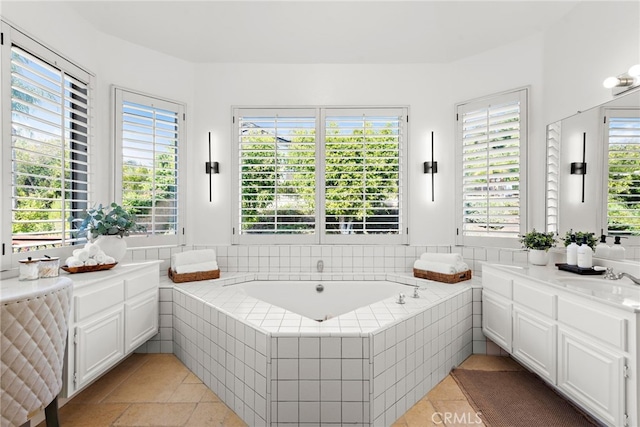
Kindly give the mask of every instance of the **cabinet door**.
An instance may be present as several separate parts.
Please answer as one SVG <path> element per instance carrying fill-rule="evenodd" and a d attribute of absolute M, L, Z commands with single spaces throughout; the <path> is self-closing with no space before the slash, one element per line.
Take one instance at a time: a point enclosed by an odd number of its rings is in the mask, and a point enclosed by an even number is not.
<path fill-rule="evenodd" d="M 124 356 L 124 310 L 121 306 L 116 309 L 103 313 L 93 321 L 77 324 L 75 332 L 77 337 L 75 347 L 76 373 L 75 390 L 79 389 L 103 373 Z"/>
<path fill-rule="evenodd" d="M 600 344 L 596 346 L 590 341 L 559 327 L 559 346 L 558 387 L 585 407 L 596 416 L 610 425 L 619 426 L 624 424 L 625 383 L 624 370 L 625 360 L 624 356 Z"/>
<path fill-rule="evenodd" d="M 159 307 L 158 296 L 158 289 L 149 292 L 129 301 L 125 302 L 125 350 L 127 353 L 134 350 L 158 332 Z"/>
<path fill-rule="evenodd" d="M 556 335 L 557 326 L 549 320 L 540 315 L 530 313 L 515 305 L 513 315 L 513 356 L 549 382 L 555 385 L 556 379 L 556 369 L 557 339 Z"/>
<path fill-rule="evenodd" d="M 511 353 L 512 335 L 512 322 L 511 315 L 512 303 L 504 298 L 487 291 L 483 291 L 482 316 L 483 331 L 485 335 L 498 345 L 507 351 Z"/>

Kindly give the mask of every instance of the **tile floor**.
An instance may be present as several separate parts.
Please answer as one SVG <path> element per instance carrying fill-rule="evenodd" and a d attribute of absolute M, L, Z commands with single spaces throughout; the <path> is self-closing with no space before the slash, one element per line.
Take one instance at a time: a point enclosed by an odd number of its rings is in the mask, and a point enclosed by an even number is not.
<path fill-rule="evenodd" d="M 133 354 L 107 374 L 76 396 L 60 409 L 60 422 L 65 427 L 85 426 L 89 427 L 112 426 L 174 426 L 205 427 L 222 426 L 229 427 L 247 425 L 172 354 Z M 475 413 L 452 377 L 448 376 L 395 422 L 393 427 L 454 426 L 446 420 L 447 414 L 458 414 L 456 421 L 460 421 L 461 414 L 468 414 L 469 424 L 483 426 L 475 422 Z M 508 357 L 473 355 L 460 365 L 467 369 L 492 370 L 516 370 L 523 368 Z M 45 427 L 43 422 L 37 427 Z"/>

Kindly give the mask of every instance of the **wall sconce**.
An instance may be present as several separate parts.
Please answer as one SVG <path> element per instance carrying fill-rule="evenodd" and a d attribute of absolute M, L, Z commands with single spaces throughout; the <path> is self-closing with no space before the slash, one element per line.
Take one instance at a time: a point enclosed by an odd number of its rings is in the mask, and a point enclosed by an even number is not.
<path fill-rule="evenodd" d="M 606 88 L 611 89 L 614 96 L 622 93 L 636 87 L 640 86 L 640 64 L 637 64 L 629 68 L 628 72 L 615 76 L 608 77 L 604 80 L 603 85 Z"/>
<path fill-rule="evenodd" d="M 575 162 L 571 163 L 571 168 L 570 173 L 573 175 L 582 175 L 582 204 L 585 200 L 585 176 L 587 172 L 586 153 L 586 132 L 583 132 L 583 158 L 582 162 Z"/>
<path fill-rule="evenodd" d="M 438 171 L 438 162 L 434 160 L 434 133 L 432 130 L 431 135 L 431 161 L 425 161 L 423 164 L 423 172 L 426 174 L 431 174 L 432 185 L 432 201 L 434 201 L 434 176 Z"/>
<path fill-rule="evenodd" d="M 219 174 L 219 162 L 211 162 L 211 135 L 210 131 L 208 135 L 209 151 L 209 161 L 205 163 L 205 173 L 209 175 L 209 194 L 210 202 L 212 202 L 212 181 L 211 174 Z"/>

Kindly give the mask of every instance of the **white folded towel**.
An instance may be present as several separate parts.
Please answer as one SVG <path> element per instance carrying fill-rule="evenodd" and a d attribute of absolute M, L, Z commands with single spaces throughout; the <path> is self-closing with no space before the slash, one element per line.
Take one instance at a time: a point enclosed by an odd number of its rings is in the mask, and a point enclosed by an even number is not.
<path fill-rule="evenodd" d="M 174 271 L 178 272 L 177 268 L 181 266 L 193 264 L 197 264 L 212 261 L 216 262 L 216 254 L 215 250 L 211 249 L 205 249 L 201 250 L 194 250 L 173 254 L 171 257 L 171 267 Z M 203 269 L 198 271 L 204 271 Z"/>
<path fill-rule="evenodd" d="M 79 260 L 84 263 L 85 262 L 90 258 L 89 253 L 89 251 L 84 249 L 77 249 L 73 251 L 73 256 Z"/>
<path fill-rule="evenodd" d="M 98 264 L 98 263 L 94 258 L 90 258 L 83 264 L 86 266 L 94 266 Z"/>
<path fill-rule="evenodd" d="M 68 257 L 65 262 L 65 265 L 69 267 L 79 267 L 84 265 L 84 263 L 73 256 L 69 257 Z"/>
<path fill-rule="evenodd" d="M 100 251 L 101 251 L 100 246 L 89 242 L 90 243 L 85 244 L 84 249 L 85 250 L 88 252 L 90 258 L 91 257 L 95 257 L 96 254 Z"/>
<path fill-rule="evenodd" d="M 430 271 L 445 274 L 452 274 L 468 270 L 469 269 L 467 264 L 461 261 L 455 264 L 448 264 L 441 262 L 437 262 L 427 261 L 420 259 L 414 262 L 414 268 L 425 271 Z"/>
<path fill-rule="evenodd" d="M 436 262 L 448 264 L 453 265 L 458 262 L 463 262 L 462 254 L 452 253 L 423 253 L 420 257 L 420 259 L 425 261 L 432 262 Z"/>
<path fill-rule="evenodd" d="M 193 264 L 179 265 L 174 271 L 179 274 L 190 273 L 205 271 L 218 270 L 218 265 L 216 261 L 209 261 Z"/>
<path fill-rule="evenodd" d="M 99 264 L 105 264 L 106 257 L 107 257 L 105 253 L 101 250 L 99 250 L 93 257 L 97 262 Z"/>
<path fill-rule="evenodd" d="M 114 264 L 116 262 L 114 258 L 110 256 L 107 255 L 105 258 L 105 264 Z"/>

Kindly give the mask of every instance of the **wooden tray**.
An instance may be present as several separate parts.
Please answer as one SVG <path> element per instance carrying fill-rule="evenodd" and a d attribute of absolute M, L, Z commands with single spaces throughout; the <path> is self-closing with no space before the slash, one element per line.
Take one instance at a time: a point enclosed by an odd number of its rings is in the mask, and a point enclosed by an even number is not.
<path fill-rule="evenodd" d="M 605 273 L 605 270 L 596 270 L 592 268 L 594 267 L 588 268 L 579 267 L 576 265 L 569 265 L 565 263 L 555 263 L 559 270 L 568 271 L 576 274 L 583 275 L 600 275 Z"/>
<path fill-rule="evenodd" d="M 194 281 L 198 281 L 216 279 L 220 277 L 220 270 L 214 270 L 180 274 L 176 273 L 170 268 L 168 270 L 168 277 L 175 283 L 180 283 Z"/>
<path fill-rule="evenodd" d="M 65 265 L 60 267 L 62 269 L 70 274 L 81 273 L 98 271 L 110 269 L 117 265 L 117 262 L 110 264 L 104 264 L 92 266 L 69 267 Z"/>
<path fill-rule="evenodd" d="M 457 283 L 463 281 L 470 280 L 472 276 L 471 270 L 461 272 L 452 274 L 446 274 L 423 270 L 413 268 L 414 277 L 416 277 L 436 281 L 446 283 Z"/>

